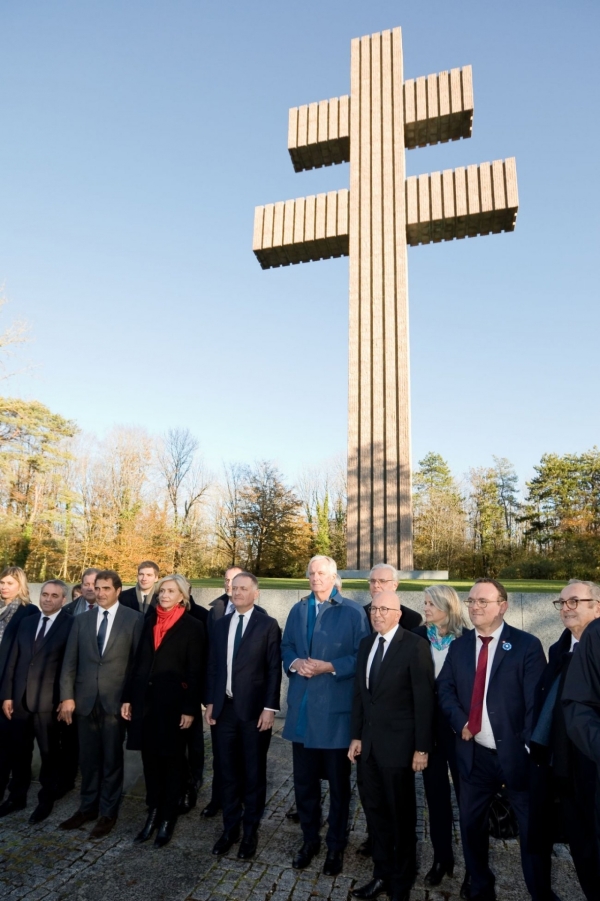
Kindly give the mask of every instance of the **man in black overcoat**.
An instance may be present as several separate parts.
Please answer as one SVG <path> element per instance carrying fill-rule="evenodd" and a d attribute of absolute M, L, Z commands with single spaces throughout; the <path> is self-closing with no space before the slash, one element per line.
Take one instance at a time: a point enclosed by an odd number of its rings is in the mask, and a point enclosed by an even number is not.
<path fill-rule="evenodd" d="M 61 788 L 62 765 L 61 756 L 61 732 L 68 728 L 57 720 L 59 699 L 59 678 L 66 644 L 74 619 L 62 609 L 68 590 L 67 585 L 59 580 L 49 580 L 42 585 L 40 596 L 41 617 L 27 617 L 22 622 L 11 650 L 0 689 L 0 698 L 4 715 L 10 722 L 8 737 L 14 757 L 31 766 L 33 738 L 37 739 L 41 757 L 40 788 L 37 806 L 30 818 L 30 824 L 39 823 L 48 817 Z M 19 769 L 14 771 L 9 800 L 15 803 L 26 798 L 30 780 L 21 782 Z"/>
<path fill-rule="evenodd" d="M 258 828 L 266 803 L 266 763 L 275 713 L 279 709 L 281 678 L 281 631 L 276 620 L 255 610 L 255 602 L 259 595 L 258 582 L 253 574 L 241 572 L 234 579 L 232 596 L 235 612 L 225 616 L 216 625 L 210 642 L 205 721 L 215 729 L 215 743 L 221 766 L 224 832 L 213 848 L 214 855 L 225 854 L 240 837 L 240 825 L 243 824 L 243 837 L 237 856 L 243 859 L 250 858 L 256 852 Z M 239 771 L 240 758 L 243 762 L 243 780 Z"/>
<path fill-rule="evenodd" d="M 581 886 L 588 901 L 597 899 L 600 888 L 600 875 L 594 825 L 594 801 L 596 778 L 596 766 L 568 737 L 562 703 L 562 695 L 567 675 L 579 642 L 586 628 L 600 616 L 600 588 L 593 583 L 570 580 L 556 603 L 565 629 L 558 641 L 549 650 L 549 660 L 537 689 L 534 714 L 534 728 L 530 745 L 532 768 L 531 802 L 529 844 L 544 857 L 546 883 L 543 889 L 551 897 L 551 855 L 554 842 L 567 840 Z M 559 824 L 563 834 L 556 831 Z"/>

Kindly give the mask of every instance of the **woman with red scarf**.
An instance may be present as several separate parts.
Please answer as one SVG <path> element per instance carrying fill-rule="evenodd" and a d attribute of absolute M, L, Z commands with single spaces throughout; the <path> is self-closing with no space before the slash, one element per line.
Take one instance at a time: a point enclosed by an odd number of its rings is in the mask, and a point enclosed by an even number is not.
<path fill-rule="evenodd" d="M 122 716 L 129 722 L 127 747 L 131 750 L 141 750 L 146 785 L 148 812 L 146 823 L 135 839 L 136 843 L 146 842 L 158 828 L 155 847 L 165 846 L 173 836 L 185 768 L 185 732 L 201 711 L 201 683 L 205 665 L 205 638 L 203 625 L 189 614 L 190 604 L 189 584 L 183 576 L 177 574 L 164 577 L 158 584 L 158 605 L 148 611 L 132 671 L 123 695 Z"/>

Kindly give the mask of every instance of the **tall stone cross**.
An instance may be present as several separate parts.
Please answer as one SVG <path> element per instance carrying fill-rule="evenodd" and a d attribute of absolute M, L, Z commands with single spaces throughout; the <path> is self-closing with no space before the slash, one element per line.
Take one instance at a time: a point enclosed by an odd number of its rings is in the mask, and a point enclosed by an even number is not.
<path fill-rule="evenodd" d="M 349 161 L 351 188 L 258 207 L 255 213 L 253 249 L 263 269 L 349 255 L 349 381 L 347 569 L 365 570 L 383 560 L 402 570 L 413 570 L 411 476 L 407 246 L 514 230 L 518 205 L 515 158 L 405 178 L 405 150 L 471 136 L 473 111 L 471 66 L 404 81 L 401 28 L 351 40 L 351 94 L 289 110 L 288 149 L 296 172 Z"/>

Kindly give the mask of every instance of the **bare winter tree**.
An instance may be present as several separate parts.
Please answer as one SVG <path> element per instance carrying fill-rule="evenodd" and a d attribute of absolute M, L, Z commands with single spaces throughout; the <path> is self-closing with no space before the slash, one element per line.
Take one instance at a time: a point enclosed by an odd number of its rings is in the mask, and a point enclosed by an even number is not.
<path fill-rule="evenodd" d="M 14 354 L 14 347 L 30 341 L 30 327 L 28 323 L 22 320 L 15 320 L 0 333 L 0 380 L 6 379 L 16 373 L 6 370 L 6 359 Z M 8 302 L 8 300 L 0 288 L 0 311 Z"/>
<path fill-rule="evenodd" d="M 173 568 L 176 570 L 182 558 L 183 546 L 190 539 L 195 520 L 196 508 L 210 487 L 210 480 L 199 453 L 199 445 L 197 440 L 188 429 L 169 429 L 164 437 L 157 455 L 159 473 L 163 481 L 171 508 L 173 521 L 173 532 L 176 539 L 173 555 Z"/>

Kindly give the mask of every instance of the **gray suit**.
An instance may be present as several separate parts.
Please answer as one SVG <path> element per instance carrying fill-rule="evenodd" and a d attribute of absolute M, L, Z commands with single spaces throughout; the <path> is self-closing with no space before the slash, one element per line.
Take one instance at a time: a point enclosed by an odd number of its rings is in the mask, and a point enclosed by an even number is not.
<path fill-rule="evenodd" d="M 120 715 L 122 691 L 130 671 L 143 626 L 143 617 L 141 613 L 119 605 L 102 657 L 98 651 L 97 636 L 98 614 L 96 609 L 75 617 L 65 651 L 60 681 L 60 700 L 74 699 L 80 746 L 80 764 L 82 775 L 80 810 L 87 812 L 99 810 L 100 816 L 117 817 L 123 783 L 123 747 L 125 724 Z"/>

